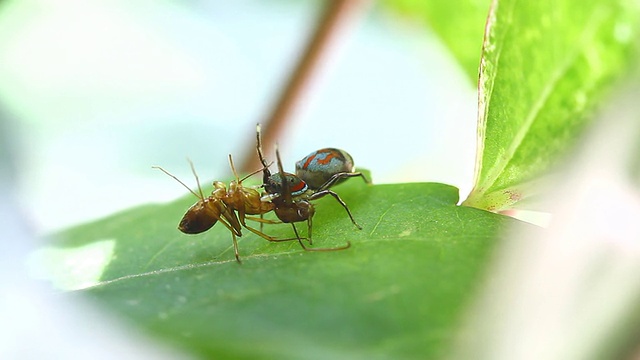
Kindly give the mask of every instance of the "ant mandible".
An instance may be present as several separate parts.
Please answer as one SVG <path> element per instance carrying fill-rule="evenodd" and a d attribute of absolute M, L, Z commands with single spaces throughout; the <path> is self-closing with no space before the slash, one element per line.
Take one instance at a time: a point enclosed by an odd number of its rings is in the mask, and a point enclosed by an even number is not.
<path fill-rule="evenodd" d="M 281 222 L 261 218 L 251 217 L 246 215 L 262 215 L 275 209 L 273 203 L 261 201 L 260 193 L 255 189 L 242 186 L 242 182 L 251 176 L 264 170 L 260 169 L 240 179 L 236 171 L 231 155 L 229 155 L 229 161 L 235 180 L 231 181 L 228 190 L 225 184 L 219 181 L 212 182 L 214 189 L 209 197 L 204 197 L 199 179 L 192 162 L 189 162 L 200 192 L 196 193 L 175 176 L 159 166 L 152 167 L 160 170 L 180 183 L 199 199 L 199 200 L 186 211 L 178 226 L 179 231 L 188 234 L 197 234 L 207 231 L 218 222 L 222 223 L 231 232 L 236 260 L 241 264 L 236 237 L 242 236 L 241 227 L 245 228 L 267 240 L 273 242 L 299 240 L 298 238 L 282 239 L 277 239 L 247 225 L 245 221 L 247 219 L 258 222 L 272 224 Z"/>
<path fill-rule="evenodd" d="M 319 251 L 340 250 L 345 249 L 350 247 L 350 241 L 345 246 L 334 248 L 307 248 L 302 242 L 294 223 L 307 220 L 309 244 L 312 244 L 312 219 L 315 212 L 315 209 L 311 201 L 330 195 L 341 204 L 349 216 L 352 222 L 360 231 L 362 227 L 356 223 L 346 203 L 334 192 L 326 188 L 318 190 L 310 189 L 308 185 L 296 175 L 284 172 L 278 148 L 276 147 L 276 153 L 278 173 L 272 175 L 262 153 L 260 124 L 257 124 L 257 149 L 258 155 L 263 166 L 263 186 L 267 194 L 261 198 L 264 201 L 270 201 L 274 206 L 274 211 L 276 215 L 282 222 L 290 223 L 299 242 L 303 249 L 310 251 Z"/>

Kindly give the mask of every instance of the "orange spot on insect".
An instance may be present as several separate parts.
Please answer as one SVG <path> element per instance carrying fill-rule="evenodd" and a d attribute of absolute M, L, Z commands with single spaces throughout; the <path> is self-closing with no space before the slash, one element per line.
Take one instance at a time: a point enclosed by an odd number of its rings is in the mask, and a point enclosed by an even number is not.
<path fill-rule="evenodd" d="M 317 160 L 318 163 L 324 165 L 325 165 L 331 162 L 331 161 L 336 155 L 332 152 L 331 152 L 323 159 L 321 159 Z"/>
<path fill-rule="evenodd" d="M 309 165 L 315 158 L 317 154 L 312 154 L 314 155 L 309 156 L 304 164 L 303 168 L 306 169 Z"/>
<path fill-rule="evenodd" d="M 298 192 L 304 190 L 304 188 L 308 185 L 302 181 L 300 181 L 294 186 L 289 190 L 293 192 Z"/>

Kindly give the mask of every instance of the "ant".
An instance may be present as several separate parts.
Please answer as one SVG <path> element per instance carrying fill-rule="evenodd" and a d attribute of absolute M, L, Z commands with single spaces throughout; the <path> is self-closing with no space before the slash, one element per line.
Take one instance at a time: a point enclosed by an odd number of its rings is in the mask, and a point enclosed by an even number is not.
<path fill-rule="evenodd" d="M 280 223 L 279 221 L 253 217 L 247 215 L 262 215 L 273 210 L 275 205 L 270 202 L 261 201 L 261 194 L 255 189 L 242 186 L 242 181 L 265 169 L 259 169 L 240 179 L 236 171 L 231 155 L 229 155 L 230 166 L 235 178 L 230 184 L 228 190 L 225 184 L 219 181 L 212 182 L 214 189 L 209 197 L 204 197 L 199 179 L 192 162 L 188 161 L 198 186 L 198 194 L 192 190 L 178 178 L 159 166 L 152 167 L 160 170 L 180 183 L 199 199 L 196 203 L 188 209 L 178 225 L 178 229 L 185 234 L 197 234 L 207 231 L 218 222 L 222 223 L 232 234 L 235 257 L 238 263 L 241 263 L 238 250 L 237 237 L 242 236 L 241 227 L 245 228 L 267 240 L 273 242 L 299 240 L 299 238 L 277 239 L 247 225 L 245 221 L 247 219 L 258 222 L 271 224 Z"/>
<path fill-rule="evenodd" d="M 317 189 L 310 188 L 306 182 L 296 175 L 284 172 L 279 152 L 276 144 L 276 153 L 278 173 L 272 175 L 262 153 L 260 124 L 257 124 L 257 152 L 263 167 L 263 186 L 267 194 L 262 197 L 262 201 L 270 201 L 273 205 L 276 216 L 283 222 L 291 224 L 300 245 L 307 251 L 321 251 L 342 250 L 350 247 L 350 241 L 345 246 L 334 248 L 307 248 L 302 242 L 294 223 L 307 220 L 308 230 L 307 236 L 310 244 L 312 244 L 312 220 L 315 210 L 311 201 L 330 195 L 341 204 L 356 227 L 361 230 L 361 226 L 357 224 L 345 202 L 334 192 L 326 188 L 339 181 L 340 176 L 329 176 L 331 183 L 327 185 L 328 181 Z"/>

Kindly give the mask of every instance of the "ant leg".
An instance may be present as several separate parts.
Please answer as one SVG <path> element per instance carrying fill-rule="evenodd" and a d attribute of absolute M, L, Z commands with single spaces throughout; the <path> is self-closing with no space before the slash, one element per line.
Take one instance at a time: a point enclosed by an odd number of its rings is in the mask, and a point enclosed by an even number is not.
<path fill-rule="evenodd" d="M 335 174 L 328 180 L 322 185 L 319 187 L 317 191 L 322 191 L 331 187 L 337 183 L 339 181 L 347 178 L 360 176 L 364 181 L 366 184 L 370 184 L 370 181 L 366 178 L 364 174 L 360 172 L 346 173 L 348 172 L 341 172 L 343 173 L 339 173 Z"/>
<path fill-rule="evenodd" d="M 226 219 L 229 224 L 228 226 L 225 221 L 220 221 L 235 234 L 238 236 L 242 236 L 241 231 L 241 226 L 235 213 L 231 210 L 226 205 L 222 204 L 223 206 L 223 210 L 221 210 L 221 214 L 224 219 Z M 222 219 L 219 217 L 220 220 Z"/>
<path fill-rule="evenodd" d="M 260 230 L 262 233 L 263 229 L 263 224 L 279 224 L 283 222 L 278 220 L 264 219 L 263 214 L 260 214 L 260 217 L 258 218 L 250 216 L 245 216 L 245 218 L 260 223 Z"/>
<path fill-rule="evenodd" d="M 235 257 L 238 263 L 240 264 L 242 263 L 240 259 L 239 254 L 237 240 L 236 236 L 233 232 L 232 234 L 232 237 L 234 249 Z"/>
<path fill-rule="evenodd" d="M 246 225 L 244 225 L 246 229 L 247 229 L 257 235 L 271 242 L 282 242 L 298 240 L 298 238 L 289 238 L 279 239 L 268 235 L 256 229 Z"/>
<path fill-rule="evenodd" d="M 224 225 L 227 229 L 235 235 L 242 236 L 241 231 L 225 221 L 225 219 L 220 217 L 218 217 L 218 221 Z"/>
<path fill-rule="evenodd" d="M 292 226 L 297 239 L 301 247 L 306 251 L 308 251 L 308 248 L 306 247 L 305 246 L 301 240 L 301 239 L 298 233 L 294 223 L 291 223 Z"/>
<path fill-rule="evenodd" d="M 311 205 L 308 210 L 309 212 L 307 219 L 308 231 L 309 244 L 311 245 L 312 243 L 312 219 L 314 215 L 315 211 L 314 207 Z"/>
<path fill-rule="evenodd" d="M 278 242 L 293 241 L 298 239 L 296 238 L 289 238 L 279 239 L 268 235 L 261 231 L 247 225 L 244 219 L 254 220 L 252 221 L 260 222 L 261 226 L 263 223 L 274 224 L 280 224 L 281 221 L 266 219 L 257 218 L 241 215 L 240 220 L 241 224 L 247 229 L 257 235 L 271 242 Z"/>
<path fill-rule="evenodd" d="M 314 248 L 306 247 L 301 240 L 298 233 L 294 223 L 291 223 L 291 224 L 293 228 L 294 232 L 298 238 L 298 241 L 302 248 L 306 251 L 335 251 L 347 249 L 351 247 L 351 244 L 348 240 L 346 245 L 338 247 L 332 248 Z"/>
<path fill-rule="evenodd" d="M 351 220 L 354 225 L 360 230 L 362 230 L 362 228 L 354 219 L 346 203 L 340 198 L 338 194 L 330 190 L 323 190 L 314 193 L 310 196 L 308 200 L 313 200 L 318 199 L 327 195 L 330 195 L 340 203 L 347 213 Z"/>
<path fill-rule="evenodd" d="M 253 221 L 258 222 L 262 224 L 281 224 L 282 222 L 283 221 L 277 220 L 265 219 L 261 217 L 259 218 L 258 218 L 251 216 L 245 216 L 245 220 L 246 219 Z"/>

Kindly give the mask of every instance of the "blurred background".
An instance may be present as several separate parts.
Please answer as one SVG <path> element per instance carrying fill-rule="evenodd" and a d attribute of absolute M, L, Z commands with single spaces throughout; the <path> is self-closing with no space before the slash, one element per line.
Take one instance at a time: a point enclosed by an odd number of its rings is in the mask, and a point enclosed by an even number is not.
<path fill-rule="evenodd" d="M 305 50 L 328 1 L 247 0 L 225 1 L 158 1 L 0 0 L 0 227 L 6 246 L 0 257 L 0 319 L 0 358 L 27 354 L 63 358 L 177 358 L 158 344 L 150 345 L 119 328 L 111 337 L 93 336 L 97 324 L 111 326 L 109 316 L 51 296 L 51 289 L 29 281 L 22 262 L 35 245 L 33 234 L 43 235 L 141 204 L 168 201 L 187 194 L 184 188 L 150 166 L 159 164 L 190 185 L 196 185 L 185 158 L 192 158 L 203 182 L 231 178 L 226 155 L 232 153 L 239 163 L 254 151 L 255 123 L 266 122 Z M 437 37 L 422 24 L 413 23 L 374 1 L 354 0 L 287 122 L 276 135 L 287 168 L 292 171 L 296 160 L 321 147 L 338 147 L 350 151 L 359 167 L 371 170 L 374 183 L 436 181 L 458 186 L 464 200 L 472 185 L 476 140 L 476 86 Z M 481 298 L 476 314 L 490 316 L 470 323 L 471 345 L 458 347 L 476 356 L 487 346 L 486 358 L 496 359 L 503 345 L 525 351 L 531 349 L 530 339 L 577 349 L 589 354 L 593 330 L 610 330 L 609 318 L 627 320 L 629 304 L 637 304 L 640 248 L 630 240 L 638 238 L 637 218 L 640 213 L 637 190 L 614 180 L 593 186 L 576 186 L 572 179 L 595 180 L 611 162 L 605 152 L 637 123 L 637 87 L 602 116 L 602 124 L 625 120 L 628 128 L 610 132 L 597 127 L 584 149 L 596 149 L 605 155 L 575 162 L 556 197 L 559 220 L 546 240 L 530 241 L 544 250 L 522 247 L 507 253 L 495 267 L 497 290 Z M 598 299 L 598 305 L 576 306 L 584 299 Z M 487 339 L 487 323 L 499 336 Z M 526 285 L 517 293 L 511 278 Z M 544 305 L 550 294 L 560 301 Z M 599 138 L 611 141 L 598 147 Z M 539 281 L 539 273 L 552 281 Z M 555 319 L 568 320 L 557 326 Z M 521 322 L 529 314 L 530 324 Z"/>
<path fill-rule="evenodd" d="M 186 190 L 150 166 L 161 165 L 190 185 L 196 186 L 185 158 L 193 159 L 202 181 L 230 178 L 226 154 L 233 154 L 237 162 L 254 152 L 255 122 L 265 121 L 298 62 L 326 4 L 322 1 L 248 0 L 230 1 L 92 1 L 0 0 L 0 106 L 8 119 L 15 162 L 18 201 L 31 228 L 39 235 L 101 217 L 138 204 L 167 201 L 185 195 Z M 472 184 L 476 139 L 476 85 L 471 83 L 438 39 L 421 25 L 412 24 L 375 2 L 359 1 L 331 43 L 289 121 L 277 135 L 286 167 L 292 172 L 295 162 L 315 149 L 330 146 L 349 150 L 359 167 L 370 169 L 374 182 L 437 181 L 458 186 L 464 199 Z"/>
<path fill-rule="evenodd" d="M 255 124 L 267 120 L 311 38 L 328 2 L 272 0 L 202 1 L 0 0 L 0 226 L 5 245 L 0 262 L 0 315 L 4 326 L 0 330 L 0 358 L 176 358 L 180 356 L 123 328 L 109 331 L 113 324 L 108 314 L 94 311 L 92 304 L 62 301 L 45 285 L 30 281 L 23 263 L 37 243 L 33 235 L 44 235 L 141 204 L 168 201 L 186 195 L 186 189 L 150 166 L 161 165 L 192 186 L 196 185 L 185 158 L 192 158 L 207 192 L 209 180 L 225 180 L 231 177 L 226 155 L 232 153 L 238 163 L 255 151 Z M 373 1 L 355 1 L 328 45 L 296 108 L 275 138 L 280 143 L 286 168 L 292 171 L 295 162 L 312 151 L 327 146 L 343 148 L 354 156 L 357 166 L 371 170 L 374 182 L 437 181 L 459 186 L 463 198 L 471 188 L 475 153 L 476 89 L 441 42 L 421 24 L 412 24 Z"/>

